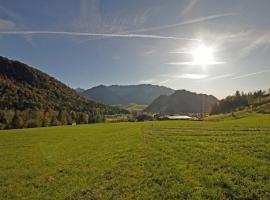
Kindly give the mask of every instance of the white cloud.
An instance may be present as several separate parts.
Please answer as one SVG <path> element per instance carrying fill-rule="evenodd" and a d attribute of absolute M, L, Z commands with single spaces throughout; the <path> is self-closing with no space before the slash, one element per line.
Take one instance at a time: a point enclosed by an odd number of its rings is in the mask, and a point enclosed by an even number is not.
<path fill-rule="evenodd" d="M 197 63 L 193 61 L 189 61 L 191 62 L 171 62 L 166 64 L 173 65 L 192 65 L 190 66 L 195 65 L 200 65 L 200 63 Z M 218 65 L 225 64 L 225 62 L 216 61 L 212 61 L 212 62 L 207 63 L 207 65 Z"/>
<path fill-rule="evenodd" d="M 20 16 L 19 16 L 12 11 L 0 5 L 0 13 L 5 15 L 7 18 L 12 20 L 13 21 L 20 22 L 22 21 L 22 17 Z"/>
<path fill-rule="evenodd" d="M 193 8 L 194 8 L 198 1 L 199 0 L 188 0 L 189 2 L 182 12 L 183 15 L 186 15 L 190 13 Z"/>
<path fill-rule="evenodd" d="M 254 31 L 252 32 L 250 31 L 246 38 L 246 42 L 248 45 L 243 48 L 240 54 L 240 57 L 244 57 L 247 56 L 254 50 L 261 47 L 269 47 L 270 45 L 270 31 L 266 31 L 262 32 Z"/>
<path fill-rule="evenodd" d="M 206 74 L 195 74 L 183 73 L 185 74 L 173 75 L 163 75 L 163 77 L 167 77 L 171 79 L 196 79 L 194 80 L 199 79 L 204 79 L 208 77 L 208 75 Z M 168 83 L 168 80 L 167 81 Z"/>
<path fill-rule="evenodd" d="M 0 19 L 0 30 L 6 30 L 4 31 L 10 30 L 14 30 L 16 28 L 16 24 L 13 22 L 9 20 Z"/>
<path fill-rule="evenodd" d="M 203 79 L 209 76 L 205 74 L 182 74 L 178 76 L 179 78 L 188 79 Z"/>
<path fill-rule="evenodd" d="M 151 49 L 147 51 L 146 50 L 145 55 L 149 55 L 153 54 L 158 50 L 154 49 Z"/>
<path fill-rule="evenodd" d="M 96 31 L 101 29 L 102 27 L 102 18 L 100 12 L 100 4 L 99 0 L 80 0 L 80 13 L 79 17 L 74 19 L 71 23 L 72 25 L 72 30 L 83 31 L 91 31 L 95 30 Z"/>
<path fill-rule="evenodd" d="M 192 24 L 197 23 L 203 22 L 220 18 L 232 16 L 237 15 L 234 13 L 222 13 L 224 14 L 211 15 L 203 17 L 193 19 L 184 21 L 178 23 L 166 25 L 163 26 L 153 27 L 142 29 L 133 30 L 132 32 L 135 33 L 150 31 L 166 29 L 180 26 Z"/>

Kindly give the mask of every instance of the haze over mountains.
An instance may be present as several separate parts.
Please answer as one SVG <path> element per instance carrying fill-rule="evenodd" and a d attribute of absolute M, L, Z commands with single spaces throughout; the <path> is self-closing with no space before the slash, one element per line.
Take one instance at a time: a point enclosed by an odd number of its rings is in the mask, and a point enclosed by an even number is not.
<path fill-rule="evenodd" d="M 148 84 L 142 84 L 140 85 L 127 85 L 123 86 L 117 85 L 108 86 L 100 85 L 84 91 L 80 94 L 90 99 L 99 102 L 112 105 L 125 105 L 133 103 L 143 105 L 149 105 L 155 99 L 161 95 L 168 95 L 172 94 L 175 90 L 162 86 L 160 86 Z"/>
<path fill-rule="evenodd" d="M 151 104 L 144 110 L 148 112 L 159 113 L 169 114 L 190 113 L 206 113 L 210 112 L 211 108 L 211 106 L 217 103 L 218 99 L 212 95 L 200 94 L 195 93 L 184 90 L 178 90 L 173 93 L 173 94 L 166 96 L 168 95 L 162 95 L 160 96 L 151 103 Z"/>

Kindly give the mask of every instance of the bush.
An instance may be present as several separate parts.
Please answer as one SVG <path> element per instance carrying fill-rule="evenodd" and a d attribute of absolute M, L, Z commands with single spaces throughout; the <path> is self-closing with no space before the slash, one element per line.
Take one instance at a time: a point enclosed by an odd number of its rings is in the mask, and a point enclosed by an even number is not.
<path fill-rule="evenodd" d="M 0 130 L 4 130 L 6 126 L 5 125 L 5 124 L 0 123 Z"/>
<path fill-rule="evenodd" d="M 140 115 L 136 117 L 137 121 L 141 122 L 142 121 L 153 121 L 154 119 L 154 117 L 150 115 L 149 115 L 144 114 Z"/>
<path fill-rule="evenodd" d="M 32 128 L 39 127 L 39 123 L 35 120 L 34 119 L 30 119 L 27 123 L 27 127 L 30 128 Z"/>

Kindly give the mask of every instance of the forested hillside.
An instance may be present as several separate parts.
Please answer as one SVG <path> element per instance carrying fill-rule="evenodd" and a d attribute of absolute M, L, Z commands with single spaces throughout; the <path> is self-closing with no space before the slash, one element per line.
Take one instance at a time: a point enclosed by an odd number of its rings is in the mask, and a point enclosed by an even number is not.
<path fill-rule="evenodd" d="M 221 100 L 217 103 L 212 106 L 211 110 L 211 114 L 215 114 L 232 112 L 238 109 L 243 109 L 247 107 L 255 111 L 262 113 L 270 113 L 270 88 L 268 91 L 258 90 L 258 91 L 246 93 L 237 91 L 234 95 L 229 96 Z"/>
<path fill-rule="evenodd" d="M 150 112 L 157 113 L 170 114 L 191 113 L 209 113 L 212 105 L 218 102 L 218 99 L 212 95 L 200 94 L 195 93 L 184 90 L 177 90 L 176 92 L 168 96 L 167 95 L 163 95 L 154 100 L 153 103 L 146 108 L 145 111 Z"/>
<path fill-rule="evenodd" d="M 103 121 L 103 115 L 106 113 L 126 112 L 115 107 L 111 107 L 96 103 L 81 96 L 74 90 L 52 77 L 40 71 L 20 62 L 7 59 L 8 58 L 0 57 L 0 129 L 47 126 L 71 124 L 74 123 L 87 123 Z"/>

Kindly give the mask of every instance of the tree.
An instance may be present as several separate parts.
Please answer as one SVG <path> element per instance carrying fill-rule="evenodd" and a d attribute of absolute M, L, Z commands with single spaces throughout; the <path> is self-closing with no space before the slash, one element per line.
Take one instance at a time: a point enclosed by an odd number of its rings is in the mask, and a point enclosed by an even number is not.
<path fill-rule="evenodd" d="M 59 122 L 63 125 L 67 125 L 68 124 L 67 115 L 68 115 L 66 111 L 65 110 L 61 110 L 58 115 L 58 117 L 57 117 Z"/>
<path fill-rule="evenodd" d="M 38 124 L 37 120 L 33 119 L 29 119 L 27 122 L 27 126 L 28 128 L 32 128 L 39 127 L 39 122 Z"/>
<path fill-rule="evenodd" d="M 56 116 L 54 114 L 52 117 L 51 124 L 52 126 L 56 126 L 61 125 Z"/>
<path fill-rule="evenodd" d="M 72 125 L 74 122 L 72 119 L 71 115 L 67 114 L 67 118 L 65 119 L 67 119 L 67 123 L 68 125 Z"/>
<path fill-rule="evenodd" d="M 89 120 L 89 115 L 86 113 L 81 113 L 77 122 L 79 124 L 87 124 Z"/>
<path fill-rule="evenodd" d="M 2 122 L 3 120 L 3 124 L 5 124 L 5 128 L 12 128 L 12 123 L 13 117 L 15 113 L 14 111 L 10 110 L 4 110 L 4 113 L 2 117 L 3 117 Z"/>
<path fill-rule="evenodd" d="M 215 104 L 212 106 L 210 114 L 226 113 L 234 111 L 236 109 L 240 109 L 246 107 L 244 106 L 248 106 L 250 101 L 251 101 L 251 97 L 247 95 L 243 92 L 241 94 L 238 90 L 237 92 L 236 90 L 235 95 L 226 97 L 226 98 L 221 100 L 216 104 Z"/>
<path fill-rule="evenodd" d="M 0 130 L 4 130 L 6 125 L 2 123 L 0 123 Z"/>
<path fill-rule="evenodd" d="M 71 121 L 71 124 L 75 122 L 77 122 L 77 115 L 75 111 L 71 111 L 70 114 L 72 123 Z"/>
<path fill-rule="evenodd" d="M 12 120 L 12 128 L 23 128 L 24 126 L 24 122 L 21 116 L 20 117 L 20 113 L 17 111 L 14 116 Z"/>
<path fill-rule="evenodd" d="M 49 111 L 45 111 L 44 114 L 42 122 L 42 126 L 45 127 L 46 127 L 50 126 L 51 118 L 50 120 L 50 115 Z"/>
<path fill-rule="evenodd" d="M 136 117 L 137 121 L 141 122 L 144 121 L 152 121 L 154 119 L 153 116 L 144 114 L 140 115 L 139 115 Z"/>

